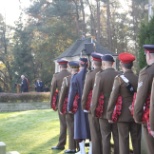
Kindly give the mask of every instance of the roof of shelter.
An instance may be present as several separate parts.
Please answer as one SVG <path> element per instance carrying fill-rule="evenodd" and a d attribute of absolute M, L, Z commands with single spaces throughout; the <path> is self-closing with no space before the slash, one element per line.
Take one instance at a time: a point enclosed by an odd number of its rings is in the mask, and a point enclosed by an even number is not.
<path fill-rule="evenodd" d="M 76 40 L 76 41 L 68 48 L 60 55 L 55 59 L 65 58 L 63 57 L 69 57 L 80 56 L 81 54 L 84 55 L 91 55 L 92 52 L 97 52 L 103 54 L 107 54 L 116 55 L 116 54 L 110 51 L 104 47 L 102 46 L 98 43 L 90 38 L 84 38 Z"/>

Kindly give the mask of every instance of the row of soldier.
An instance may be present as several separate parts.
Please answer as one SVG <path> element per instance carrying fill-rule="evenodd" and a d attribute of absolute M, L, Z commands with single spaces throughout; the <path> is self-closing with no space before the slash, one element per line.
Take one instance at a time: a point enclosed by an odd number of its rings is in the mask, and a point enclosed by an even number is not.
<path fill-rule="evenodd" d="M 141 154 L 141 125 L 143 125 L 143 130 L 147 144 L 148 154 L 152 154 L 154 150 L 154 118 L 152 118 L 154 113 L 153 109 L 154 103 L 154 95 L 152 95 L 154 91 L 154 82 L 152 91 L 152 83 L 154 76 L 154 45 L 144 45 L 144 49 L 146 57 L 147 67 L 140 71 L 139 78 L 132 72 L 133 63 L 135 56 L 127 52 L 122 53 L 117 56 L 120 61 L 120 65 L 123 73 L 119 73 L 113 68 L 114 58 L 110 55 L 101 55 L 97 53 L 92 53 L 93 70 L 87 72 L 88 63 L 86 58 L 80 58 L 79 62 L 74 61 L 68 62 L 64 60 L 58 60 L 61 71 L 53 75 L 51 86 L 51 106 L 53 110 L 58 111 L 60 126 L 59 142 L 56 147 L 52 147 L 53 150 L 63 150 L 66 143 L 66 132 L 68 128 L 69 142 L 69 149 L 64 152 L 68 153 L 85 154 L 85 140 L 89 138 L 89 154 L 111 154 L 111 146 L 110 142 L 112 133 L 114 144 L 114 154 L 129 154 L 129 133 L 131 136 L 131 140 L 134 154 Z M 70 73 L 67 69 L 67 62 L 71 69 Z"/>

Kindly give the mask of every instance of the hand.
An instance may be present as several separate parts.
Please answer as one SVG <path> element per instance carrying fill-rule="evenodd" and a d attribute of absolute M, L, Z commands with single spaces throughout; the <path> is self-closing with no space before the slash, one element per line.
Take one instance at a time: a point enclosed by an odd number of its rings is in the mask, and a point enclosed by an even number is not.
<path fill-rule="evenodd" d="M 111 120 L 108 120 L 109 123 L 115 123 Z"/>
<path fill-rule="evenodd" d="M 130 105 L 129 107 L 130 113 L 132 110 L 132 105 Z"/>

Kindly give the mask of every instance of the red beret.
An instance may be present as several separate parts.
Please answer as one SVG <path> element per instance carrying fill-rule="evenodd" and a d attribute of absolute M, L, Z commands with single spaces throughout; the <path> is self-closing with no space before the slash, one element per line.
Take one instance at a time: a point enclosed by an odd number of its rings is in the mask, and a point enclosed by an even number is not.
<path fill-rule="evenodd" d="M 134 61 L 135 60 L 135 56 L 133 54 L 126 52 L 122 52 L 124 53 L 120 53 L 118 56 L 118 59 L 123 63 L 129 63 Z"/>

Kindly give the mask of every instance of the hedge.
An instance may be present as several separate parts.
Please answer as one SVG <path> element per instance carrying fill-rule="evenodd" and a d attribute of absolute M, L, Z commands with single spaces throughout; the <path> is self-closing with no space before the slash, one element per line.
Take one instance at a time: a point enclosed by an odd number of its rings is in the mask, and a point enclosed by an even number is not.
<path fill-rule="evenodd" d="M 16 102 L 49 102 L 50 94 L 50 92 L 28 92 L 26 93 L 0 93 L 0 102 L 8 102 L 10 103 L 13 102 L 11 103 Z"/>

